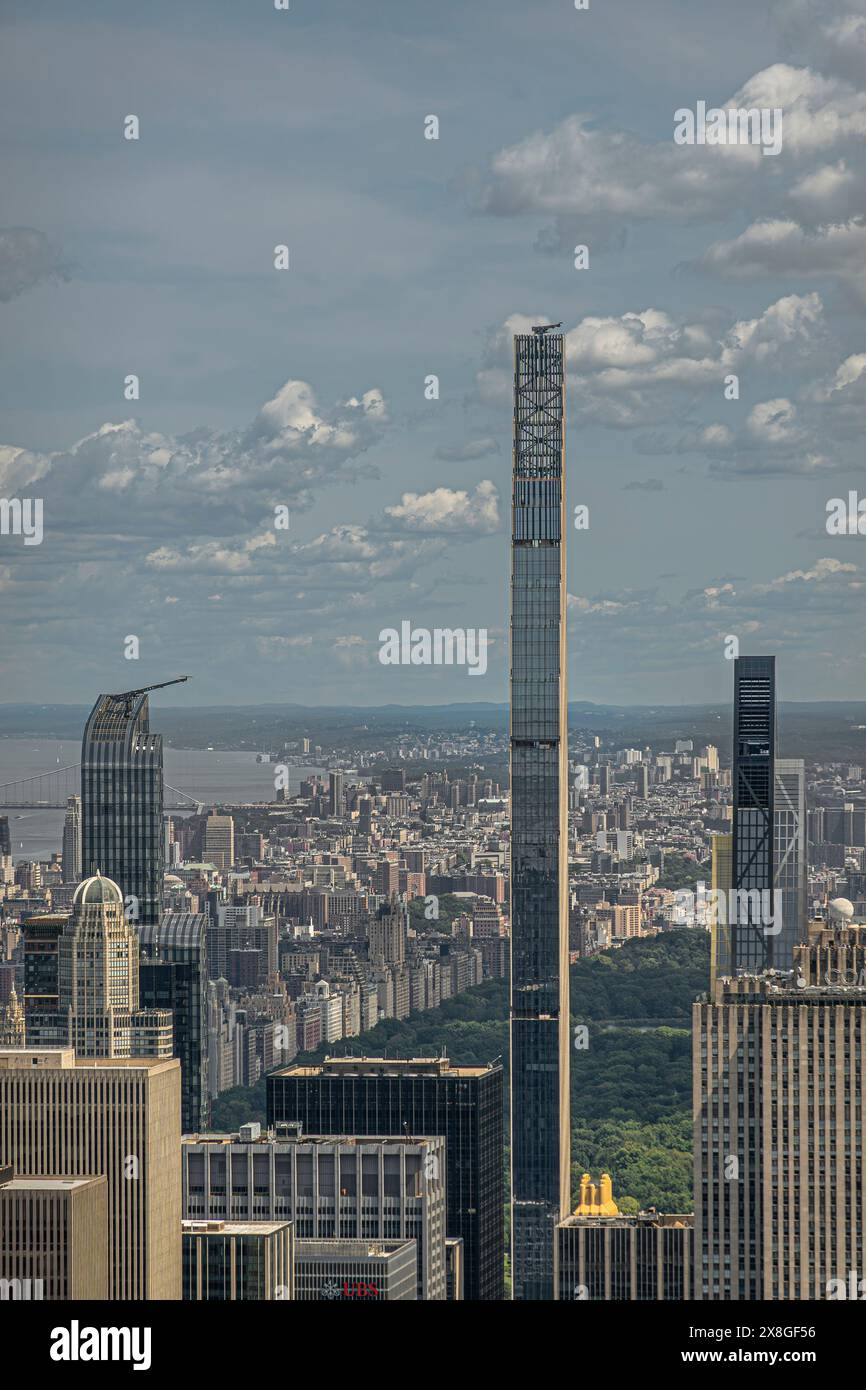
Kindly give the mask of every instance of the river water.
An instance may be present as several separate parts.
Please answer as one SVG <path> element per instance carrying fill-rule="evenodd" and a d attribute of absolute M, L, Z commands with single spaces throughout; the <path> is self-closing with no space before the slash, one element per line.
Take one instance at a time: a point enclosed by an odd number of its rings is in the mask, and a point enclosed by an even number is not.
<path fill-rule="evenodd" d="M 191 750 L 164 748 L 164 777 L 167 784 L 207 804 L 226 804 L 269 800 L 274 794 L 274 765 L 258 761 L 254 751 Z M 24 739 L 0 739 L 0 784 L 37 776 L 80 763 L 81 744 L 78 740 Z M 48 859 L 52 853 L 61 849 L 64 811 L 47 809 L 4 810 L 0 804 L 0 815 L 8 815 L 14 861 Z M 297 788 L 301 780 L 323 769 L 289 765 L 290 791 Z M 166 798 L 174 799 L 167 791 Z"/>

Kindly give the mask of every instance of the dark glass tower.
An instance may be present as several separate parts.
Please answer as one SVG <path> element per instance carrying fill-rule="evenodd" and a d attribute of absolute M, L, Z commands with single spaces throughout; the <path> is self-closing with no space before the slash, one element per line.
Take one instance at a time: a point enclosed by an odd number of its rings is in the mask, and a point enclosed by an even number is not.
<path fill-rule="evenodd" d="M 163 759 L 162 736 L 149 731 L 148 695 L 141 690 L 124 694 L 100 695 L 88 719 L 83 738 L 81 764 L 82 813 L 82 864 L 84 877 L 98 872 L 119 884 L 127 904 L 128 918 L 134 926 L 159 924 L 161 910 L 164 854 L 163 825 Z"/>
<path fill-rule="evenodd" d="M 167 1009 L 171 1011 L 173 1024 L 173 1054 L 181 1061 L 181 1124 L 183 1133 L 206 1132 L 210 1122 L 210 1102 L 208 1088 L 208 976 L 206 947 L 207 917 L 204 913 L 166 912 L 159 927 L 145 925 L 139 932 L 141 950 L 140 973 L 140 1004 L 143 1009 Z"/>
<path fill-rule="evenodd" d="M 446 1235 L 464 1241 L 464 1298 L 468 1301 L 500 1301 L 504 1296 L 503 1072 L 501 1066 L 455 1067 L 446 1059 L 329 1058 L 319 1065 L 290 1067 L 267 1076 L 267 1125 L 300 1121 L 306 1134 L 337 1135 L 444 1137 L 446 1142 Z"/>
<path fill-rule="evenodd" d="M 767 904 L 772 911 L 775 876 L 774 827 L 776 698 L 775 693 L 775 657 L 745 656 L 734 660 L 733 802 L 732 887 L 737 896 L 728 903 L 732 974 L 759 973 L 773 965 L 775 935 L 768 931 Z"/>
<path fill-rule="evenodd" d="M 515 338 L 510 743 L 511 827 L 511 1006 L 510 1010 L 512 1265 L 513 1298 L 524 1300 L 553 1300 L 554 1227 L 569 1210 L 570 1147 L 568 1013 L 567 737 L 565 601 L 564 342 L 562 335 L 536 329 Z"/>

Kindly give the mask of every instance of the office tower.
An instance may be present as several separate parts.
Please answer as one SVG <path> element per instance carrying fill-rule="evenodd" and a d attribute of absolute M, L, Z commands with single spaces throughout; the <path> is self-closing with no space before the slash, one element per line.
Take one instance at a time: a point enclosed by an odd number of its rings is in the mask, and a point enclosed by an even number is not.
<path fill-rule="evenodd" d="M 99 696 L 88 719 L 83 737 L 81 758 L 82 872 L 90 876 L 98 871 L 119 884 L 134 925 L 157 924 L 161 914 L 163 867 L 163 759 L 162 736 L 149 731 L 148 695 L 140 690 L 124 694 Z"/>
<path fill-rule="evenodd" d="M 775 969 L 788 970 L 792 968 L 795 947 L 805 942 L 807 937 L 808 897 L 808 876 L 805 801 L 805 765 L 802 759 L 777 759 L 775 764 L 774 827 L 774 861 L 777 904 L 781 917 L 781 931 L 774 937 L 772 962 Z"/>
<path fill-rule="evenodd" d="M 275 916 L 267 914 L 257 904 L 233 905 L 219 902 L 215 904 L 216 915 L 208 920 L 206 947 L 209 977 L 213 980 L 229 978 L 231 952 L 239 950 L 254 950 L 259 952 L 258 978 L 262 983 L 278 972 L 278 929 Z"/>
<path fill-rule="evenodd" d="M 711 772 L 718 772 L 719 768 L 719 759 L 718 748 L 713 745 L 707 745 L 704 750 L 704 754 L 707 770 Z"/>
<path fill-rule="evenodd" d="M 182 1133 L 204 1130 L 209 1126 L 210 1100 L 208 1089 L 208 976 L 206 943 L 207 921 L 205 914 L 165 912 L 160 928 L 145 926 L 140 933 L 140 1001 L 143 1008 L 167 1010 L 171 1012 L 173 1032 L 173 1055 L 180 1059 L 182 1082 Z"/>
<path fill-rule="evenodd" d="M 731 954 L 731 939 L 729 923 L 729 910 L 732 868 L 732 852 L 733 838 L 731 834 L 716 834 L 711 837 L 711 889 L 712 895 L 709 912 L 710 946 L 710 976 L 711 992 L 715 987 L 715 981 L 720 976 L 732 975 Z"/>
<path fill-rule="evenodd" d="M 774 779 L 776 706 L 774 657 L 744 656 L 734 661 L 733 803 L 732 889 L 739 895 L 748 891 L 749 899 L 739 896 L 730 917 L 732 973 L 757 973 L 773 965 L 774 936 L 766 929 L 774 924 L 769 920 L 775 879 L 774 830 Z"/>
<path fill-rule="evenodd" d="M 561 1301 L 683 1301 L 692 1298 L 693 1215 L 664 1215 L 651 1210 L 630 1217 L 620 1213 L 613 1198 L 611 1180 L 608 1174 L 602 1174 L 598 1190 L 587 1173 L 581 1179 L 580 1202 L 574 1213 L 562 1221 L 556 1229 L 556 1298 Z"/>
<path fill-rule="evenodd" d="M 73 795 L 68 798 L 62 838 L 62 877 L 64 883 L 78 883 L 82 875 L 82 838 L 81 815 L 81 796 Z"/>
<path fill-rule="evenodd" d="M 569 1207 L 570 1157 L 569 1084 L 567 789 L 568 760 L 566 674 L 564 336 L 539 329 L 515 337 L 510 739 L 512 908 L 510 1037 L 511 1131 L 511 1234 L 513 1298 L 524 1300 L 552 1300 L 554 1229 Z"/>
<path fill-rule="evenodd" d="M 109 1250 L 107 1184 L 105 1176 L 74 1178 L 42 1177 L 11 1177 L 0 1173 L 0 1299 L 7 1297 L 38 1299 L 43 1301 L 102 1300 L 108 1299 L 108 1254 Z"/>
<path fill-rule="evenodd" d="M 59 1014 L 58 971 L 58 942 L 69 919 L 69 913 L 37 914 L 24 920 L 22 927 L 24 990 L 23 999 L 27 1045 L 34 1048 L 67 1046 L 68 1038 L 68 1021 Z"/>
<path fill-rule="evenodd" d="M 503 1168 L 503 1074 L 499 1064 L 479 1067 L 453 1067 L 446 1058 L 432 1059 L 329 1058 L 317 1065 L 286 1068 L 267 1076 L 267 1123 L 300 1122 L 305 1132 L 316 1134 L 443 1135 L 446 1141 L 446 1236 L 463 1238 L 465 1255 L 465 1296 L 467 1301 L 501 1300 L 504 1295 Z"/>
<path fill-rule="evenodd" d="M 641 764 L 636 769 L 636 777 L 635 794 L 637 798 L 646 799 L 649 792 L 649 769 L 647 765 Z"/>
<path fill-rule="evenodd" d="M 231 1220 L 292 1222 L 296 1240 L 379 1240 L 390 1238 L 415 1241 L 417 1260 L 417 1297 L 425 1302 L 445 1299 L 445 1194 L 443 1138 L 323 1136 L 301 1134 L 298 1126 L 277 1127 L 276 1137 L 262 1136 L 258 1123 L 243 1127 L 238 1135 L 187 1135 L 182 1145 L 184 1217 L 193 1221 Z"/>
<path fill-rule="evenodd" d="M 79 1058 L 110 1058 L 152 1056 L 172 1057 L 172 1025 L 170 1013 L 159 1010 L 139 1010 L 139 945 L 137 933 L 125 919 L 122 894 L 117 884 L 98 874 L 79 883 L 73 899 L 72 914 L 58 942 L 58 989 L 60 1018 L 68 1020 L 68 1040 Z"/>
<path fill-rule="evenodd" d="M 234 839 L 234 822 L 232 816 L 213 813 L 206 818 L 203 833 L 202 856 L 204 862 L 211 863 L 222 872 L 229 871 L 235 862 Z"/>
<path fill-rule="evenodd" d="M 50 1051 L 0 1049 L 0 1165 L 9 1164 L 17 1177 L 90 1177 L 102 1173 L 108 1181 L 109 1243 L 109 1299 L 180 1299 L 181 1288 L 180 1069 L 177 1060 L 91 1060 L 76 1058 L 69 1048 Z"/>
<path fill-rule="evenodd" d="M 370 964 L 378 968 L 391 964 L 402 964 L 405 959 L 406 929 L 406 913 L 402 905 L 393 900 L 382 906 L 368 922 L 367 931 Z"/>
<path fill-rule="evenodd" d="M 612 784 L 612 777 L 610 765 L 603 764 L 598 767 L 598 782 L 601 795 L 606 796 L 610 793 Z"/>
<path fill-rule="evenodd" d="M 329 796 L 328 805 L 329 815 L 334 818 L 342 817 L 344 806 L 344 774 L 340 771 L 330 771 L 329 776 Z"/>
<path fill-rule="evenodd" d="M 800 980 L 770 975 L 719 980 L 713 998 L 694 1005 L 693 1043 L 696 1299 L 826 1300 L 833 1280 L 847 1281 L 851 1271 L 863 1271 L 866 1198 L 863 1182 L 863 1059 L 866 1054 L 866 987 L 844 983 L 856 929 L 835 925 L 819 928 L 809 944 L 794 949 Z"/>
<path fill-rule="evenodd" d="M 245 1222 L 233 1221 L 184 1221 L 182 1227 L 183 1261 L 183 1299 L 189 1301 L 290 1300 L 294 1298 L 294 1239 L 291 1224 L 285 1221 L 263 1221 Z"/>
<path fill-rule="evenodd" d="M 417 1301 L 415 1272 L 416 1264 L 415 1242 L 411 1240 L 347 1240 L 299 1240 L 296 1247 L 295 1266 L 296 1287 L 295 1298 L 301 1301 Z"/>
<path fill-rule="evenodd" d="M 371 834 L 372 824 L 372 800 L 368 797 L 360 797 L 358 803 L 358 830 L 360 834 L 367 835 Z"/>
<path fill-rule="evenodd" d="M 446 1272 L 446 1301 L 463 1301 L 465 1296 L 464 1289 L 464 1249 L 462 1239 L 447 1237 L 445 1244 Z"/>
<path fill-rule="evenodd" d="M 11 837 L 8 816 L 0 816 L 0 858 L 7 856 L 11 856 L 12 851 L 11 844 Z"/>

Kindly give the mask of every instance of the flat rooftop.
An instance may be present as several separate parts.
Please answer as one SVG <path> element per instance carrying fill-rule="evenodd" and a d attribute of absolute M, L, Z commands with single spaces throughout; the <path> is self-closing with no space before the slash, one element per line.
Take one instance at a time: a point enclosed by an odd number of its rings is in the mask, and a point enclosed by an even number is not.
<path fill-rule="evenodd" d="M 181 1223 L 183 1236 L 216 1236 L 220 1235 L 239 1236 L 262 1236 L 271 1235 L 283 1230 L 291 1228 L 292 1222 L 284 1220 L 274 1221 L 231 1221 L 211 1220 L 207 1221 L 185 1220 Z"/>
<path fill-rule="evenodd" d="M 355 1259 L 362 1258 L 387 1260 L 397 1252 L 410 1249 L 416 1245 L 415 1239 L 401 1239 L 374 1241 L 356 1239 L 334 1240 L 300 1239 L 295 1245 L 296 1260 L 306 1257 Z"/>
<path fill-rule="evenodd" d="M 32 1074 L 36 1071 L 55 1070 L 67 1071 L 80 1070 L 145 1070 L 151 1073 L 181 1066 L 177 1058 L 160 1059 L 151 1057 L 129 1058 L 87 1058 L 77 1057 L 72 1048 L 35 1049 L 31 1048 L 0 1048 L 0 1071 L 24 1071 Z"/>
<path fill-rule="evenodd" d="M 243 1139 L 237 1134 L 204 1133 L 184 1134 L 181 1139 L 183 1145 L 199 1144 L 228 1147 L 232 1146 L 243 1147 L 276 1143 L 299 1146 L 311 1144 L 324 1147 L 342 1146 L 353 1147 L 362 1146 L 382 1146 L 392 1144 L 415 1145 L 438 1141 L 441 1136 L 410 1136 L 397 1134 L 392 1136 L 327 1135 L 303 1134 L 299 1136 L 277 1132 L 273 1133 L 264 1132 L 255 1138 Z"/>
<path fill-rule="evenodd" d="M 18 1176 L 6 1182 L 0 1181 L 0 1196 L 6 1192 L 15 1191 L 66 1192 L 101 1184 L 108 1185 L 105 1175 L 96 1175 L 92 1177 L 74 1178 L 42 1177 L 36 1176 Z"/>
<path fill-rule="evenodd" d="M 268 1073 L 268 1077 L 279 1076 L 310 1077 L 328 1075 L 392 1074 L 411 1073 L 434 1076 L 479 1077 L 500 1069 L 501 1063 L 492 1063 L 486 1066 L 455 1066 L 446 1058 L 415 1058 L 401 1059 L 374 1057 L 326 1057 L 322 1063 L 310 1065 L 291 1065 Z"/>

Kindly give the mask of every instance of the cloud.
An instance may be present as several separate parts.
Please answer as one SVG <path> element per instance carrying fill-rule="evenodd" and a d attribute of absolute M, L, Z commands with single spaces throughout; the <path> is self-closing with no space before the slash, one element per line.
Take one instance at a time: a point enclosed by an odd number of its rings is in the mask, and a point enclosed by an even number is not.
<path fill-rule="evenodd" d="M 69 270 L 58 260 L 58 254 L 44 234 L 37 229 L 26 227 L 0 228 L 0 301 L 7 302 L 42 283 L 69 280 Z"/>
<path fill-rule="evenodd" d="M 866 93 L 839 75 L 825 76 L 809 67 L 778 62 L 752 75 L 731 97 L 709 104 L 728 109 L 783 109 L 783 146 L 781 155 L 768 162 L 758 145 L 674 145 L 672 111 L 670 138 L 649 143 L 628 131 L 598 127 L 587 114 L 572 114 L 548 131 L 538 131 L 492 155 L 487 171 L 472 180 L 472 199 L 482 212 L 501 217 L 531 214 L 553 216 L 555 225 L 540 236 L 539 249 L 563 249 L 568 236 L 585 229 L 584 242 L 600 233 L 610 238 L 610 224 L 650 220 L 705 221 L 729 217 L 732 211 L 782 206 L 793 178 L 799 199 L 813 199 L 817 188 L 801 165 L 807 160 L 856 149 L 866 133 Z"/>
<path fill-rule="evenodd" d="M 188 534 L 192 516 L 199 535 L 234 538 L 242 528 L 273 524 L 274 507 L 290 503 L 296 512 L 307 509 L 320 489 L 351 483 L 376 472 L 362 457 L 381 440 L 389 420 L 381 392 L 374 389 L 325 409 L 318 406 L 313 390 L 306 382 L 290 380 L 263 406 L 248 429 L 230 432 L 203 428 L 178 437 L 147 430 L 135 419 L 105 424 L 66 449 L 47 455 L 0 446 L 0 483 L 6 486 L 8 476 L 20 490 L 38 479 L 48 525 L 57 527 L 57 540 L 98 536 L 101 548 L 111 533 L 163 540 L 167 533 Z"/>
<path fill-rule="evenodd" d="M 861 217 L 842 223 L 818 226 L 814 231 L 806 230 L 792 219 L 768 219 L 755 222 L 737 237 L 712 244 L 698 262 L 702 269 L 730 280 L 748 280 L 761 277 L 798 275 L 808 278 L 829 276 L 848 282 L 863 296 L 866 291 L 866 225 Z"/>
<path fill-rule="evenodd" d="M 498 530 L 500 525 L 497 489 L 491 480 L 482 480 L 471 494 L 466 491 L 440 487 L 423 494 L 407 492 L 403 494 L 401 503 L 386 507 L 385 514 L 396 527 L 410 531 L 432 534 L 449 533 L 489 534 Z"/>
<path fill-rule="evenodd" d="M 473 461 L 490 455 L 499 453 L 499 443 L 491 437 L 484 437 L 453 445 L 436 448 L 435 456 L 443 461 L 454 462 Z"/>
<path fill-rule="evenodd" d="M 824 557 L 817 560 L 811 569 L 791 571 L 771 581 L 769 585 L 762 587 L 762 591 L 778 589 L 790 584 L 821 584 L 844 575 L 855 573 L 859 570 L 856 564 L 843 562 L 831 557 Z"/>
<path fill-rule="evenodd" d="M 682 320 L 654 306 L 617 315 L 587 315 L 565 333 L 567 377 L 575 408 L 581 416 L 611 428 L 632 428 L 669 420 L 676 397 L 722 390 L 725 376 L 748 365 L 772 372 L 809 362 L 824 346 L 827 336 L 822 299 L 815 293 L 784 296 L 754 318 L 737 320 L 720 332 L 718 324 Z M 488 335 L 483 364 L 476 376 L 477 395 L 484 402 L 500 405 L 509 398 L 511 389 L 510 356 L 512 335 L 527 332 L 536 318 L 514 313 Z"/>

